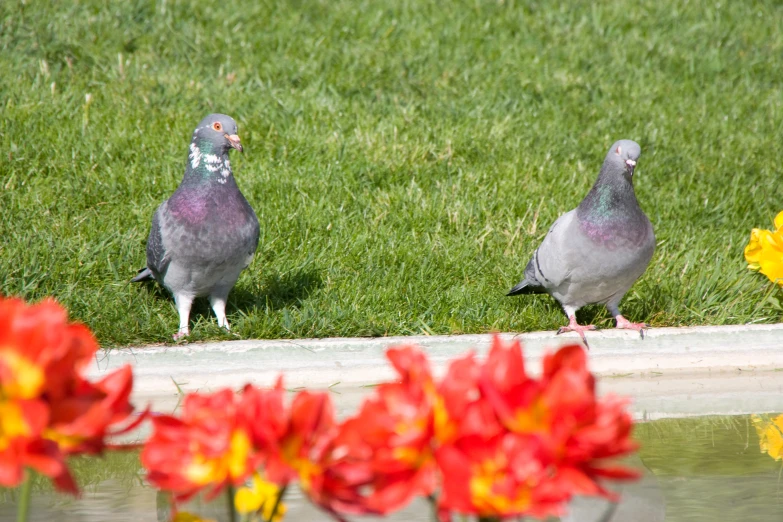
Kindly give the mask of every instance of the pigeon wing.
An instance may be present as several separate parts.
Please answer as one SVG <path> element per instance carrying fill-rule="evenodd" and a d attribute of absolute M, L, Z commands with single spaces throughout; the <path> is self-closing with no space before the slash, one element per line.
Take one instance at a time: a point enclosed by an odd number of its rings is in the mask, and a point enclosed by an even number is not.
<path fill-rule="evenodd" d="M 162 237 L 161 222 L 160 216 L 165 210 L 167 202 L 164 202 L 156 211 L 153 216 L 151 228 L 147 244 L 147 265 L 153 272 L 158 280 L 162 282 L 162 278 L 157 276 L 165 274 L 170 261 L 166 253 Z"/>
<path fill-rule="evenodd" d="M 577 213 L 573 210 L 558 218 L 550 228 L 543 241 L 535 251 L 526 267 L 524 279 L 510 292 L 517 293 L 541 293 L 560 286 L 570 275 L 572 268 L 568 257 L 570 229 L 574 226 Z"/>

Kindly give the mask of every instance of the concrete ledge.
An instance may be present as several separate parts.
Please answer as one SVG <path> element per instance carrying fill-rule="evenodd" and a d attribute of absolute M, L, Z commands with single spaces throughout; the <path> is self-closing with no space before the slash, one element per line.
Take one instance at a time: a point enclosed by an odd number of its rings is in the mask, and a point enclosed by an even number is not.
<path fill-rule="evenodd" d="M 601 377 L 599 390 L 631 397 L 634 401 L 633 409 L 637 417 L 654 418 L 672 416 L 783 411 L 783 324 L 650 329 L 644 340 L 632 331 L 610 330 L 589 333 L 591 370 Z M 150 399 L 155 405 L 167 403 L 176 393 L 175 380 L 185 391 L 210 389 L 224 386 L 239 387 L 247 382 L 270 386 L 281 372 L 287 387 L 331 388 L 345 396 L 340 407 L 359 401 L 366 391 L 362 386 L 374 384 L 393 377 L 383 353 L 388 346 L 403 344 L 418 344 L 428 353 L 436 372 L 442 372 L 449 360 L 472 349 L 481 355 L 488 349 L 492 335 L 479 335 L 283 340 L 247 340 L 210 343 L 114 349 L 99 355 L 89 373 L 96 377 L 125 364 L 134 365 L 136 399 Z M 504 340 L 521 339 L 530 372 L 538 372 L 543 354 L 565 344 L 579 342 L 574 333 L 556 337 L 554 331 L 500 335 Z"/>

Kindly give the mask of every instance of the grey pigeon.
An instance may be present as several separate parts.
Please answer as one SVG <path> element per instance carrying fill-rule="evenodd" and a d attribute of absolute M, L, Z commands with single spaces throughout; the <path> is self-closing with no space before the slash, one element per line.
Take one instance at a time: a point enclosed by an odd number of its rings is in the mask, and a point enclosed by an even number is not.
<path fill-rule="evenodd" d="M 201 121 L 193 133 L 183 180 L 172 196 L 160 205 L 153 216 L 147 247 L 147 266 L 131 281 L 156 280 L 173 293 L 180 319 L 178 332 L 174 336 L 175 340 L 189 334 L 189 315 L 194 297 L 208 296 L 219 326 L 229 329 L 225 313 L 227 297 L 242 271 L 251 261 L 259 241 L 259 224 L 256 214 L 240 191 L 232 174 L 228 153 L 230 148 L 242 151 L 236 123 L 230 116 L 212 113 Z"/>
<path fill-rule="evenodd" d="M 588 304 L 604 304 L 615 319 L 617 328 L 638 330 L 643 338 L 644 323 L 632 323 L 622 316 L 619 310 L 619 302 L 631 286 L 645 271 L 652 257 L 655 246 L 655 237 L 651 223 L 638 204 L 632 182 L 636 162 L 641 154 L 640 146 L 632 140 L 621 140 L 613 144 L 606 156 L 597 180 L 590 191 L 577 208 L 560 216 L 555 222 L 525 268 L 524 279 L 506 295 L 548 293 L 560 302 L 569 320 L 569 325 L 560 328 L 557 334 L 571 331 L 579 334 L 587 346 L 585 331 L 596 329 L 593 325 L 579 326 L 574 315 L 578 309 Z"/>

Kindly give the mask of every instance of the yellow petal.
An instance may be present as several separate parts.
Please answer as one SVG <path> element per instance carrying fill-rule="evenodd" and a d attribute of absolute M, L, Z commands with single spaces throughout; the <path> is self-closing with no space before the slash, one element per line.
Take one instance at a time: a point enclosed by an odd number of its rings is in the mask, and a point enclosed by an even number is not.
<path fill-rule="evenodd" d="M 215 460 L 208 460 L 201 455 L 196 454 L 185 471 L 185 475 L 188 480 L 196 484 L 202 485 L 212 482 L 219 482 L 223 480 L 224 474 L 220 472 L 218 464 Z"/>
<path fill-rule="evenodd" d="M 85 437 L 78 435 L 60 433 L 57 430 L 50 428 L 45 429 L 43 434 L 44 438 L 54 441 L 62 450 L 67 450 L 75 447 L 84 442 Z"/>
<path fill-rule="evenodd" d="M 201 518 L 200 516 L 186 512 L 178 512 L 172 520 L 172 522 L 217 522 L 213 519 L 209 519 Z"/>
<path fill-rule="evenodd" d="M 269 520 L 271 516 L 271 512 L 275 504 L 280 493 L 280 488 L 275 484 L 267 481 L 262 478 L 260 474 L 254 473 L 251 488 L 245 487 L 241 488 L 236 492 L 234 500 L 235 506 L 240 513 L 245 514 L 258 512 L 263 506 L 263 516 L 264 520 Z M 286 508 L 281 504 L 279 504 L 274 521 L 281 520 Z"/>
<path fill-rule="evenodd" d="M 235 478 L 245 475 L 247 467 L 248 456 L 251 449 L 251 442 L 247 434 L 243 431 L 237 430 L 232 435 L 230 446 L 230 459 L 228 465 L 230 475 Z"/>
<path fill-rule="evenodd" d="M 758 270 L 759 266 L 758 261 L 764 245 L 766 237 L 772 233 L 768 230 L 756 229 L 752 229 L 749 242 L 744 251 L 745 258 L 749 264 L 749 269 Z"/>
<path fill-rule="evenodd" d="M 31 431 L 29 426 L 25 420 L 21 406 L 15 401 L 8 401 L 0 400 L 0 450 L 7 448 L 11 439 L 21 436 L 29 435 Z"/>
<path fill-rule="evenodd" d="M 777 214 L 777 215 L 774 220 L 774 224 L 776 229 L 780 229 L 783 225 L 783 211 L 782 211 Z"/>
<path fill-rule="evenodd" d="M 765 275 L 772 281 L 777 283 L 783 285 L 783 236 L 776 234 L 770 234 L 768 237 L 764 237 L 761 242 L 762 246 L 758 254 L 756 262 L 758 263 L 760 272 Z"/>
<path fill-rule="evenodd" d="M 44 383 L 44 375 L 42 369 L 16 352 L 11 350 L 5 350 L 0 347 L 0 365 L 6 366 L 10 371 L 11 377 L 8 381 L 0 383 L 0 390 L 4 396 L 11 398 L 28 399 L 37 397 L 42 391 Z"/>
<path fill-rule="evenodd" d="M 767 452 L 774 460 L 783 460 L 783 415 L 781 415 L 771 421 L 765 432 L 765 436 L 767 448 Z"/>
<path fill-rule="evenodd" d="M 285 514 L 288 508 L 281 502 L 278 506 L 274 517 L 272 517 L 272 511 L 274 507 L 275 502 L 271 501 L 264 504 L 263 516 L 265 520 L 271 520 L 271 522 L 278 522 L 282 521 Z"/>
<path fill-rule="evenodd" d="M 246 514 L 253 513 L 259 510 L 264 500 L 262 496 L 252 489 L 244 487 L 237 490 L 234 500 L 235 507 L 238 512 L 242 514 Z"/>
<path fill-rule="evenodd" d="M 759 438 L 759 445 L 761 453 L 768 453 L 770 457 L 776 460 L 783 460 L 783 415 L 780 415 L 774 419 L 763 418 L 757 415 L 751 417 Z"/>
<path fill-rule="evenodd" d="M 280 488 L 275 484 L 265 480 L 256 472 L 253 477 L 253 489 L 265 499 L 276 499 Z"/>
<path fill-rule="evenodd" d="M 195 454 L 184 473 L 187 479 L 196 484 L 202 485 L 210 483 L 219 483 L 228 478 L 238 479 L 246 474 L 248 458 L 252 448 L 248 435 L 243 430 L 237 430 L 232 433 L 228 451 L 218 458 L 208 458 L 200 454 Z"/>
<path fill-rule="evenodd" d="M 479 512 L 488 515 L 509 512 L 522 512 L 530 508 L 531 497 L 530 490 L 525 487 L 518 488 L 514 497 L 510 497 L 500 493 L 495 490 L 499 475 L 503 472 L 501 464 L 505 463 L 487 460 L 474 467 L 469 486 L 471 501 Z"/>

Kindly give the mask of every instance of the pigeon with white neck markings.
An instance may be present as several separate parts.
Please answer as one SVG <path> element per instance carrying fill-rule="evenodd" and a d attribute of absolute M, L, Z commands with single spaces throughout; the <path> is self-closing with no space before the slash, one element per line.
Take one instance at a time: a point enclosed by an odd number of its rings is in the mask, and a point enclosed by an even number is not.
<path fill-rule="evenodd" d="M 548 293 L 560 302 L 569 320 L 569 325 L 560 328 L 557 334 L 571 331 L 579 334 L 587 346 L 585 331 L 596 329 L 593 325 L 582 326 L 577 323 L 575 314 L 578 309 L 588 304 L 604 304 L 615 319 L 617 328 L 638 330 L 643 339 L 644 323 L 631 323 L 619 311 L 620 300 L 646 269 L 655 250 L 655 238 L 651 223 L 638 204 L 631 179 L 641 151 L 639 145 L 632 140 L 620 140 L 612 145 L 605 159 L 596 182 L 577 208 L 560 216 L 555 222 L 525 268 L 524 279 L 506 295 Z"/>
<path fill-rule="evenodd" d="M 147 245 L 147 266 L 131 281 L 156 280 L 173 293 L 179 316 L 179 329 L 174 336 L 175 340 L 189 334 L 189 318 L 191 306 L 195 297 L 208 296 L 219 326 L 229 329 L 225 311 L 227 298 L 241 271 L 249 265 L 258 245 L 260 228 L 256 214 L 240 191 L 233 176 L 228 154 L 230 149 L 243 150 L 237 131 L 237 125 L 231 117 L 221 114 L 211 114 L 202 120 L 193 133 L 183 180 L 172 196 L 160 205 L 154 214 Z"/>

